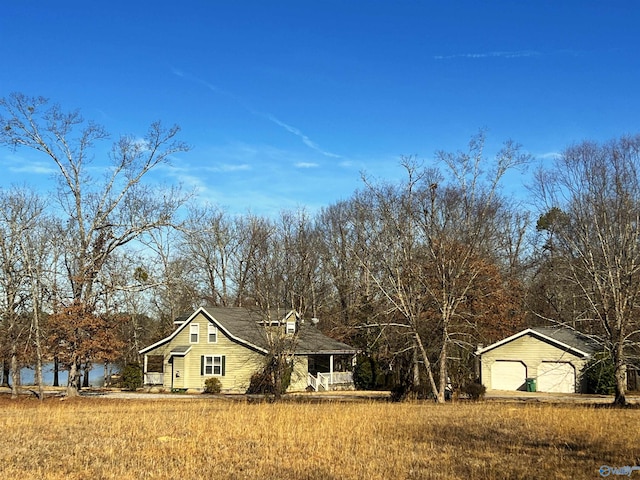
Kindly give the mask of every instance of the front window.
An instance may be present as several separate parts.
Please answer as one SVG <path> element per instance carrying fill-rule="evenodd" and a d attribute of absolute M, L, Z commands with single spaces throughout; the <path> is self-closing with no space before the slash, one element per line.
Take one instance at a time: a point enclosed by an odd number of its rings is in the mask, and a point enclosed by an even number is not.
<path fill-rule="evenodd" d="M 286 333 L 289 334 L 295 334 L 296 332 L 296 322 L 294 321 L 287 321 L 286 324 Z"/>
<path fill-rule="evenodd" d="M 198 343 L 199 339 L 199 324 L 191 324 L 190 327 L 190 343 Z"/>
<path fill-rule="evenodd" d="M 208 327 L 208 343 L 217 343 L 217 328 L 214 324 L 209 324 Z"/>
<path fill-rule="evenodd" d="M 204 356 L 204 375 L 221 376 L 222 374 L 222 356 L 214 356 Z"/>

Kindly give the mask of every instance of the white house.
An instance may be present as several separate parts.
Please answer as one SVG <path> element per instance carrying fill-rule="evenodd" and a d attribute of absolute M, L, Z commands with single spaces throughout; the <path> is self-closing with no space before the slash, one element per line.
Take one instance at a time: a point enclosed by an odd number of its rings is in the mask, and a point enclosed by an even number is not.
<path fill-rule="evenodd" d="M 598 350 L 597 345 L 584 335 L 566 328 L 533 327 L 529 328 L 486 347 L 478 349 L 476 353 L 480 358 L 481 381 L 488 390 L 524 391 L 533 388 L 541 392 L 562 392 L 569 393 L 582 392 L 583 388 L 580 382 L 580 373 L 593 354 Z"/>

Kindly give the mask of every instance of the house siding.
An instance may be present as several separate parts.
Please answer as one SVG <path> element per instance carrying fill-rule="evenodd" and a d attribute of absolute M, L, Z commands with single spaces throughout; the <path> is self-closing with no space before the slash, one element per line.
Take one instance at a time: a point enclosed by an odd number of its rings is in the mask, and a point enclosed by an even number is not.
<path fill-rule="evenodd" d="M 243 393 L 247 390 L 252 375 L 262 367 L 264 358 L 263 354 L 253 351 L 245 346 L 239 344 L 228 337 L 218 328 L 217 343 L 208 343 L 208 328 L 209 320 L 201 314 L 197 314 L 170 342 L 145 353 L 149 355 L 164 355 L 164 389 L 181 388 L 203 390 L 205 380 L 212 375 L 201 375 L 201 356 L 219 355 L 225 357 L 225 376 L 214 376 L 220 380 L 223 392 L 238 393 Z M 191 347 L 189 351 L 184 357 L 173 356 L 174 366 L 171 365 L 172 358 L 170 353 L 174 347 L 187 345 Z M 198 343 L 190 343 L 190 324 L 199 324 Z M 175 374 L 179 364 L 181 368 L 181 377 L 176 379 Z M 174 376 L 172 384 L 172 371 Z"/>
<path fill-rule="evenodd" d="M 308 356 L 295 356 L 294 360 L 293 369 L 289 386 L 287 391 L 301 391 L 305 390 L 308 385 Z"/>
<path fill-rule="evenodd" d="M 508 342 L 482 354 L 481 363 L 481 376 L 482 382 L 490 391 L 492 387 L 491 368 L 496 361 L 521 361 L 526 367 L 526 376 L 530 378 L 538 378 L 538 368 L 542 362 L 567 362 L 574 366 L 576 373 L 578 377 L 588 359 L 580 357 L 572 353 L 563 350 L 543 340 L 528 334 Z M 576 378 L 576 388 L 580 391 L 579 378 Z"/>

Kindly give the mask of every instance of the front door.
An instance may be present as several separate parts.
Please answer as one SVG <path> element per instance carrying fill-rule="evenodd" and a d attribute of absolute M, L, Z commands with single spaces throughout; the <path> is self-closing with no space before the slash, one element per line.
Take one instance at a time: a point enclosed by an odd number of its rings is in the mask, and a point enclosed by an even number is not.
<path fill-rule="evenodd" d="M 185 387 L 184 378 L 185 374 L 184 365 L 185 364 L 183 356 L 173 356 L 173 371 L 172 388 L 180 389 Z"/>

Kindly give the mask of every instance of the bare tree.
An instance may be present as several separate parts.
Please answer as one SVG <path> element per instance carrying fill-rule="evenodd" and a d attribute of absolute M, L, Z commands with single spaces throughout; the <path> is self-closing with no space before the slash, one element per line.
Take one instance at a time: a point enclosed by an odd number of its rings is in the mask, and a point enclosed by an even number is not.
<path fill-rule="evenodd" d="M 615 405 L 626 404 L 626 369 L 629 356 L 637 346 L 640 339 L 640 325 L 638 321 L 640 292 L 640 135 L 625 137 L 602 144 L 586 142 L 567 148 L 551 167 L 538 171 L 535 187 L 542 213 L 538 227 L 547 232 L 546 249 L 556 265 L 554 281 L 575 293 L 575 318 L 569 321 L 559 316 L 551 316 L 550 320 L 578 328 L 599 338 L 615 365 Z"/>
<path fill-rule="evenodd" d="M 0 144 L 16 148 L 25 147 L 46 155 L 57 166 L 58 198 L 62 213 L 66 216 L 66 231 L 69 247 L 66 253 L 65 265 L 70 291 L 69 296 L 84 316 L 95 307 L 97 276 L 112 253 L 146 232 L 170 223 L 175 212 L 185 199 L 178 189 L 160 191 L 141 183 L 150 171 L 169 160 L 171 155 L 187 151 L 187 146 L 175 139 L 179 131 L 178 127 L 165 128 L 158 122 L 153 123 L 144 137 L 122 136 L 112 146 L 108 163 L 102 164 L 104 175 L 101 181 L 93 178 L 88 167 L 92 158 L 91 153 L 97 142 L 104 140 L 109 136 L 102 127 L 84 120 L 78 112 L 63 112 L 58 105 L 49 106 L 45 98 L 14 94 L 0 101 L 0 109 L 6 113 L 0 117 Z M 78 364 L 71 367 L 67 392 L 71 396 L 77 393 L 79 388 L 79 373 Z"/>
<path fill-rule="evenodd" d="M 464 338 L 477 322 L 480 306 L 485 309 L 496 303 L 487 300 L 487 296 L 496 294 L 496 290 L 487 288 L 487 280 L 493 278 L 500 271 L 488 267 L 498 261 L 495 252 L 504 242 L 501 230 L 497 226 L 505 207 L 499 192 L 500 181 L 508 170 L 526 163 L 530 157 L 519 152 L 519 146 L 507 141 L 493 161 L 486 159 L 484 152 L 485 136 L 482 132 L 470 140 L 468 151 L 454 153 L 438 152 L 437 157 L 446 167 L 447 178 L 435 169 L 425 169 L 413 158 L 405 158 L 402 163 L 407 173 L 407 179 L 401 186 L 368 184 L 369 200 L 362 208 L 372 208 L 373 216 L 368 227 L 371 236 L 368 245 L 374 249 L 372 256 L 378 264 L 368 268 L 374 282 L 387 300 L 389 307 L 388 315 L 393 321 L 383 325 L 406 328 L 425 367 L 432 392 L 439 402 L 444 402 L 448 379 L 448 356 L 452 345 L 464 345 Z M 437 357 L 433 363 L 427 348 L 429 342 L 437 349 Z"/>
<path fill-rule="evenodd" d="M 302 315 L 309 311 L 313 317 L 317 317 L 317 311 L 325 290 L 325 283 L 321 269 L 320 248 L 320 242 L 312 219 L 306 211 L 302 209 L 295 212 L 283 212 L 279 220 L 278 229 L 278 241 L 281 246 L 282 252 L 281 256 L 284 293 L 289 300 L 288 304 Z"/>
<path fill-rule="evenodd" d="M 44 342 L 43 317 L 49 301 L 49 282 L 52 278 L 51 265 L 55 258 L 50 254 L 55 240 L 54 229 L 54 223 L 44 215 L 44 201 L 33 195 L 26 198 L 31 210 L 29 216 L 29 228 L 25 230 L 20 243 L 23 262 L 29 279 L 31 312 L 31 340 L 35 353 L 35 384 L 37 388 L 37 395 L 40 400 L 44 400 L 43 387 L 43 366 L 46 347 Z"/>
<path fill-rule="evenodd" d="M 20 369 L 26 359 L 23 352 L 28 350 L 31 327 L 28 321 L 27 310 L 33 285 L 29 280 L 37 281 L 32 265 L 35 260 L 33 255 L 26 255 L 27 244 L 35 229 L 43 208 L 43 202 L 34 194 L 23 189 L 14 189 L 8 192 L 0 191 L 0 286 L 2 293 L 2 325 L 4 341 L 2 346 L 5 356 L 8 356 L 12 375 L 12 397 L 17 397 L 20 380 Z"/>
<path fill-rule="evenodd" d="M 230 306 L 234 299 L 233 290 L 232 273 L 234 268 L 240 268 L 235 263 L 235 255 L 243 234 L 234 230 L 234 225 L 224 210 L 214 207 L 206 206 L 191 209 L 190 214 L 183 228 L 184 240 L 182 244 L 183 257 L 189 259 L 192 263 L 193 276 L 199 279 L 202 297 L 211 305 Z"/>
<path fill-rule="evenodd" d="M 270 219 L 258 217 L 253 215 L 248 215 L 244 217 L 237 217 L 234 221 L 234 232 L 238 239 L 235 251 L 232 252 L 233 256 L 232 262 L 233 266 L 231 274 L 235 289 L 234 306 L 247 306 L 251 307 L 256 305 L 254 288 L 260 271 L 259 262 L 264 260 L 263 256 L 268 250 L 267 245 L 273 233 L 274 225 Z"/>
<path fill-rule="evenodd" d="M 152 334 L 154 341 L 166 337 L 174 327 L 173 321 L 180 315 L 192 310 L 199 304 L 201 299 L 194 269 L 197 265 L 182 254 L 180 246 L 183 241 L 179 229 L 169 227 L 165 227 L 146 232 L 139 240 L 145 249 L 145 254 L 141 261 L 139 272 L 144 276 L 139 279 L 151 287 L 150 298 L 150 315 L 157 317 L 160 323 Z"/>

